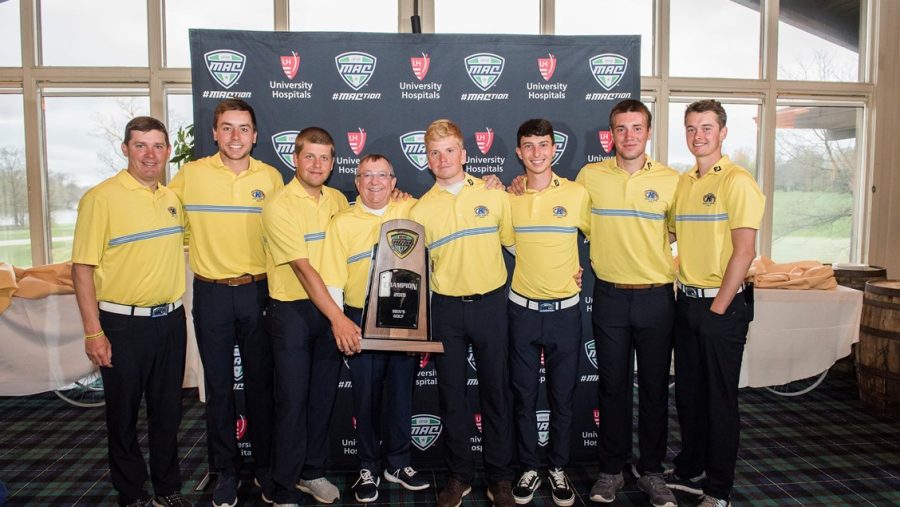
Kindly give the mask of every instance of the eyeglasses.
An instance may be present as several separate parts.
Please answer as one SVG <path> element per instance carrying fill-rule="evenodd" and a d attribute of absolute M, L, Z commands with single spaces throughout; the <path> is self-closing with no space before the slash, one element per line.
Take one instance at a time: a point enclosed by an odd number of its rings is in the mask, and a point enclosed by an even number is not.
<path fill-rule="evenodd" d="M 369 172 L 365 173 L 356 174 L 358 178 L 364 181 L 368 181 L 376 179 L 381 180 L 389 179 L 394 177 L 394 174 L 386 172 Z"/>

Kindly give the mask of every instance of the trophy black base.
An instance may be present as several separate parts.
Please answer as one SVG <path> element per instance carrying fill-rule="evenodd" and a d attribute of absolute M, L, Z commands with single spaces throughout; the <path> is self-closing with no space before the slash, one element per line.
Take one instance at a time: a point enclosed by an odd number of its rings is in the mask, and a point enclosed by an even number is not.
<path fill-rule="evenodd" d="M 361 347 L 363 350 L 386 351 L 417 352 L 443 353 L 444 349 L 442 343 L 438 341 L 422 340 L 408 340 L 393 338 L 388 339 L 368 338 L 361 339 Z"/>

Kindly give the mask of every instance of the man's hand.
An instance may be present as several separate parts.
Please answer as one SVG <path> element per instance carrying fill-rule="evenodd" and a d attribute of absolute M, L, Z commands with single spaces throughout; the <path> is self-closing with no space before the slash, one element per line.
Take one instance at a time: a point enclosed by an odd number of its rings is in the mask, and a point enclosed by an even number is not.
<path fill-rule="evenodd" d="M 332 325 L 332 329 L 335 339 L 337 348 L 343 353 L 350 356 L 361 351 L 361 329 L 352 320 L 343 315 L 335 320 Z"/>
<path fill-rule="evenodd" d="M 583 289 L 582 283 L 583 271 L 584 271 L 583 267 L 579 266 L 578 270 L 574 276 L 573 274 L 573 277 L 579 289 Z"/>
<path fill-rule="evenodd" d="M 85 352 L 92 363 L 100 367 L 112 367 L 111 357 L 112 357 L 111 345 L 105 335 L 101 335 L 97 337 L 85 340 Z"/>
<path fill-rule="evenodd" d="M 487 174 L 482 178 L 485 183 L 487 189 L 492 190 L 498 189 L 502 191 L 506 189 L 501 180 L 494 174 Z"/>
<path fill-rule="evenodd" d="M 508 192 L 518 196 L 525 193 L 525 185 L 526 177 L 523 175 L 517 175 L 513 180 L 507 189 Z"/>
<path fill-rule="evenodd" d="M 395 187 L 391 194 L 391 201 L 402 201 L 412 198 L 411 194 L 405 192 Z"/>

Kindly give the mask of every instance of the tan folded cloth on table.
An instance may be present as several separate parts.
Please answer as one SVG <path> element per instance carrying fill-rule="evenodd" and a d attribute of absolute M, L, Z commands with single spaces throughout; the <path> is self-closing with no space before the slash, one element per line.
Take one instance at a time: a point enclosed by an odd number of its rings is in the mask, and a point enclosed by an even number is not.
<path fill-rule="evenodd" d="M 37 299 L 56 294 L 71 294 L 75 292 L 71 276 L 71 262 L 62 263 L 39 266 L 27 269 L 17 268 L 5 263 L 0 263 L 0 314 L 8 307 L 13 296 L 31 299 Z"/>
<path fill-rule="evenodd" d="M 826 266 L 817 261 L 799 261 L 790 263 L 778 264 L 763 255 L 753 261 L 748 275 L 753 278 L 754 284 L 757 288 L 804 289 L 829 290 L 834 289 L 837 285 L 831 266 Z"/>

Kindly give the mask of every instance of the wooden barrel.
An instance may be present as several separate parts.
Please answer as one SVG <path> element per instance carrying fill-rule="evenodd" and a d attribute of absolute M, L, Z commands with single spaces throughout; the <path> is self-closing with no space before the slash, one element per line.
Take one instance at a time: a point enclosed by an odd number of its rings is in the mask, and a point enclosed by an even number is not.
<path fill-rule="evenodd" d="M 848 269 L 834 268 L 835 278 L 838 284 L 847 287 L 853 288 L 861 291 L 865 290 L 866 283 L 870 281 L 878 281 L 886 279 L 886 272 L 885 268 L 874 266 L 866 266 L 859 269 Z"/>
<path fill-rule="evenodd" d="M 900 280 L 886 280 L 866 283 L 859 340 L 856 357 L 857 381 L 861 400 L 864 405 L 880 415 L 900 419 Z"/>

